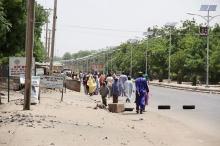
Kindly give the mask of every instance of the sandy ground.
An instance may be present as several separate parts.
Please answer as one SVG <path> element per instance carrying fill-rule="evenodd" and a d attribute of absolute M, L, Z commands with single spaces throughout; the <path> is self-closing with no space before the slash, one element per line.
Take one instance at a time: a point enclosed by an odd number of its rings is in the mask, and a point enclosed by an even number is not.
<path fill-rule="evenodd" d="M 101 97 L 99 96 L 87 96 L 82 93 L 79 93 L 67 90 L 67 91 L 64 95 L 64 101 L 60 102 L 61 93 L 57 91 L 48 91 L 44 93 L 41 93 L 41 103 L 36 105 L 31 105 L 31 110 L 27 111 L 22 111 L 21 99 L 23 96 L 18 93 L 12 93 L 12 101 L 7 104 L 5 97 L 3 100 L 4 104 L 0 105 L 0 146 L 47 146 L 51 145 L 62 146 L 131 146 L 139 145 L 150 146 L 220 146 L 220 139 L 189 127 L 177 121 L 148 110 L 148 111 L 141 115 L 134 112 L 112 113 L 105 109 L 93 109 L 100 103 Z M 124 98 L 121 98 L 120 103 L 124 102 Z M 131 104 L 125 106 L 134 106 L 133 102 Z M 113 101 L 110 98 L 108 102 Z"/>

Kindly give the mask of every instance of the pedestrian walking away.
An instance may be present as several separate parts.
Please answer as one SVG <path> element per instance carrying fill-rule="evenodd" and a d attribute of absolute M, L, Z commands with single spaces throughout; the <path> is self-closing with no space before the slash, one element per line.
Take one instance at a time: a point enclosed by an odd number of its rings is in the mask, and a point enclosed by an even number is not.
<path fill-rule="evenodd" d="M 109 92 L 108 97 L 110 98 L 112 95 L 112 85 L 114 80 L 111 74 L 109 74 L 106 79 L 107 85 L 108 89 L 109 87 Z"/>
<path fill-rule="evenodd" d="M 102 103 L 106 106 L 107 106 L 107 98 L 106 100 L 108 93 L 109 95 L 109 90 L 107 86 L 106 87 L 106 83 L 102 83 L 104 84 L 100 87 L 100 94 L 102 99 Z"/>
<path fill-rule="evenodd" d="M 125 90 L 125 83 L 128 79 L 127 75 L 124 74 L 126 73 L 122 73 L 119 78 L 119 83 L 120 95 L 122 96 L 126 96 L 125 93 L 126 95 Z"/>
<path fill-rule="evenodd" d="M 147 82 L 148 92 L 146 92 L 145 97 L 145 103 L 144 110 L 143 110 L 144 112 L 147 105 L 148 105 L 149 99 L 149 78 L 147 73 L 143 75 Z"/>
<path fill-rule="evenodd" d="M 87 82 L 88 87 L 89 85 L 89 95 L 91 96 L 95 93 L 96 87 L 96 82 L 92 75 L 90 73 L 89 78 Z"/>
<path fill-rule="evenodd" d="M 132 77 L 128 76 L 128 79 L 125 83 L 125 88 L 126 98 L 127 96 L 126 102 L 129 102 L 130 103 L 132 95 L 133 89 L 133 84 L 131 80 L 131 78 Z"/>
<path fill-rule="evenodd" d="M 99 78 L 100 88 L 102 86 L 105 81 L 106 77 L 105 78 L 105 74 L 101 73 L 100 77 Z"/>
<path fill-rule="evenodd" d="M 141 72 L 137 73 L 139 74 L 139 77 L 135 80 L 136 92 L 136 101 L 135 99 L 136 105 L 136 111 L 138 114 L 140 110 L 140 114 L 142 114 L 144 110 L 145 105 L 145 101 L 146 95 L 149 91 L 149 88 L 148 88 L 146 79 L 143 77 L 143 73 Z"/>
<path fill-rule="evenodd" d="M 84 91 L 85 95 L 88 95 L 88 91 L 89 87 L 88 88 L 87 82 L 89 77 L 85 72 L 83 78 L 83 83 Z"/>
<path fill-rule="evenodd" d="M 113 99 L 113 103 L 118 103 L 118 96 L 120 95 L 119 86 L 119 82 L 117 77 L 115 75 L 114 80 L 114 81 L 112 85 L 112 91 Z"/>

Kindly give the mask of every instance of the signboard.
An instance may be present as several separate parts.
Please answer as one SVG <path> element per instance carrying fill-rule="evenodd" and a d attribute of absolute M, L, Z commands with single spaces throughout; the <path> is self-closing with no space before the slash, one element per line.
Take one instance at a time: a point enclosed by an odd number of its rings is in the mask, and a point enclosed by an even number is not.
<path fill-rule="evenodd" d="M 40 80 L 40 76 L 32 76 L 31 82 L 32 80 L 31 87 L 31 102 L 32 104 L 36 104 L 40 101 L 38 100 L 39 94 L 39 90 Z M 23 84 L 24 86 L 25 82 L 25 78 L 24 74 L 20 74 L 20 84 Z"/>
<path fill-rule="evenodd" d="M 37 87 L 38 86 L 39 88 L 40 82 L 40 76 L 32 76 L 32 80 L 31 78 L 32 84 L 30 85 Z M 20 74 L 20 84 L 24 85 L 25 83 L 25 78 L 24 74 Z"/>
<path fill-rule="evenodd" d="M 32 104 L 36 104 L 39 103 L 39 91 L 40 93 L 39 89 L 40 81 L 40 76 L 32 76 L 32 84 L 31 88 L 32 86 L 31 91 L 31 102 Z"/>
<path fill-rule="evenodd" d="M 25 74 L 26 62 L 26 58 L 24 57 L 10 57 L 9 60 L 9 76 L 15 76 L 19 77 L 21 73 L 22 74 Z M 32 68 L 32 74 L 34 74 L 34 69 L 35 65 L 34 67 L 35 63 L 34 59 L 33 57 Z"/>
<path fill-rule="evenodd" d="M 209 35 L 208 34 L 208 27 L 207 26 L 203 27 L 205 26 L 200 26 L 200 35 L 205 36 Z"/>
<path fill-rule="evenodd" d="M 40 87 L 47 88 L 63 88 L 63 82 L 64 78 L 63 77 L 53 76 L 41 76 L 40 79 Z"/>

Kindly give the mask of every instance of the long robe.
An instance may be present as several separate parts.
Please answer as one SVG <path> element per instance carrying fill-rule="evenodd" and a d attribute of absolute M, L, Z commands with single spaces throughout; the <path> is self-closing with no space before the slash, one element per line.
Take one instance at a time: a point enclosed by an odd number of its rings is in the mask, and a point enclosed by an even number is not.
<path fill-rule="evenodd" d="M 125 83 L 125 92 L 127 97 L 131 100 L 131 97 L 133 89 L 133 84 L 131 80 L 127 80 Z"/>
<path fill-rule="evenodd" d="M 146 93 L 149 92 L 149 88 L 148 88 L 146 79 L 142 77 L 140 77 L 135 80 L 136 92 L 136 102 L 137 110 L 138 110 L 140 106 L 141 110 L 143 110 L 145 106 Z"/>
<path fill-rule="evenodd" d="M 87 82 L 87 84 L 89 87 L 89 93 L 91 94 L 95 92 L 96 88 L 96 83 L 95 79 L 91 76 L 90 76 Z"/>

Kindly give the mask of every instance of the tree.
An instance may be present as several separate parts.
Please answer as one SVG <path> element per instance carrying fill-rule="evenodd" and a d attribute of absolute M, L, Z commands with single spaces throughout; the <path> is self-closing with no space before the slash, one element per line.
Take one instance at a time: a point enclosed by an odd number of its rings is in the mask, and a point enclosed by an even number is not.
<path fill-rule="evenodd" d="M 80 58 L 90 55 L 92 52 L 93 51 L 86 51 L 80 50 L 79 52 L 75 53 L 72 54 L 72 57 L 73 59 Z"/>
<path fill-rule="evenodd" d="M 63 55 L 62 59 L 64 60 L 68 60 L 72 58 L 71 54 L 68 52 L 67 52 Z"/>
<path fill-rule="evenodd" d="M 219 82 L 220 80 L 220 40 L 219 42 L 220 38 L 220 27 L 219 25 L 215 25 L 215 27 L 211 33 L 210 36 L 211 36 L 210 39 L 211 52 L 210 50 L 211 53 L 210 56 L 210 82 L 215 83 L 215 84 Z"/>
<path fill-rule="evenodd" d="M 26 4 L 26 0 L 0 0 L 0 19 L 5 22 L 3 26 L 1 22 L 0 24 L 0 35 L 1 39 L 0 44 L 0 56 L 7 57 L 14 56 L 24 56 L 25 54 L 25 46 L 26 24 L 26 19 L 27 15 Z M 44 57 L 43 46 L 40 40 L 42 31 L 42 27 L 44 24 L 46 20 L 46 12 L 47 11 L 43 10 L 43 7 L 36 3 L 35 12 L 36 23 L 35 24 L 35 29 L 34 52 L 34 56 L 37 62 L 38 61 L 42 61 Z M 2 57 L 0 59 L 0 63 L 2 62 L 7 63 L 8 59 L 7 58 L 3 60 L 2 61 Z"/>

